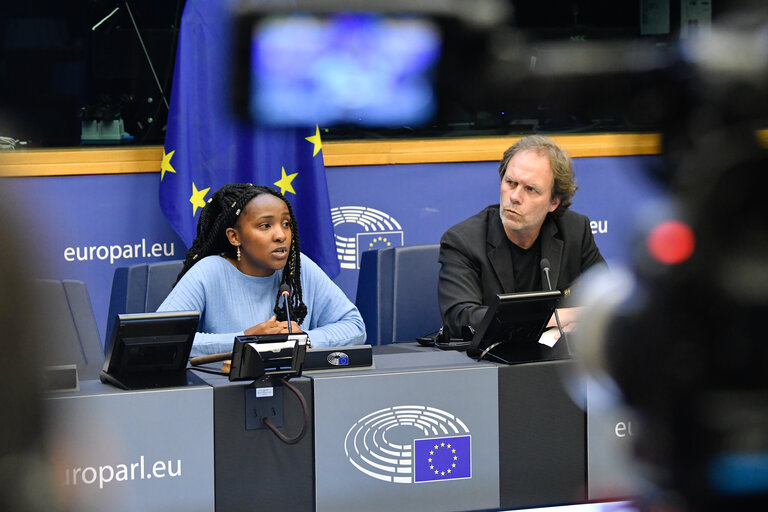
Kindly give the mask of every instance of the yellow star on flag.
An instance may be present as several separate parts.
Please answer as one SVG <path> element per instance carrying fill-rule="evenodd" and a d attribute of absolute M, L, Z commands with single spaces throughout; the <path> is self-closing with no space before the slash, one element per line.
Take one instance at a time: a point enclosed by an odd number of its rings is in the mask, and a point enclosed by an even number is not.
<path fill-rule="evenodd" d="M 315 135 L 304 138 L 310 142 L 314 145 L 313 153 L 313 157 L 317 155 L 317 153 L 322 149 L 321 134 L 320 136 L 319 126 L 316 125 L 316 131 Z"/>
<path fill-rule="evenodd" d="M 192 195 L 189 200 L 193 207 L 193 218 L 196 214 L 196 209 L 204 207 L 206 203 L 204 198 L 210 189 L 210 187 L 200 190 L 199 191 L 193 181 L 192 186 Z"/>
<path fill-rule="evenodd" d="M 298 172 L 293 174 L 287 175 L 283 166 L 281 170 L 282 175 L 280 180 L 274 183 L 274 185 L 280 188 L 281 194 L 285 195 L 286 191 L 290 192 L 295 195 L 296 193 L 292 185 L 292 182 L 298 174 Z"/>
<path fill-rule="evenodd" d="M 163 149 L 163 155 L 161 165 L 161 181 L 163 180 L 165 172 L 169 172 L 176 173 L 176 172 L 171 163 L 171 159 L 176 150 L 168 152 L 170 153 L 165 153 L 165 149 Z"/>

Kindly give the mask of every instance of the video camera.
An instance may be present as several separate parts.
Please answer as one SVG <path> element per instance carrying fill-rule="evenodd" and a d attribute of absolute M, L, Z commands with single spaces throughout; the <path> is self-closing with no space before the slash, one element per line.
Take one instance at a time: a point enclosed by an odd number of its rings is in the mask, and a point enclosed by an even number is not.
<path fill-rule="evenodd" d="M 481 69 L 470 56 L 481 56 L 487 53 L 480 45 L 487 44 L 487 33 L 509 18 L 509 6 L 504 0 L 480 0 L 469 2 L 450 0 L 431 0 L 412 2 L 402 0 L 361 2 L 338 0 L 297 1 L 295 7 L 273 2 L 243 2 L 237 10 L 235 28 L 234 100 L 237 113 L 259 124 L 272 126 L 319 125 L 325 126 L 346 125 L 381 127 L 422 125 L 446 114 L 442 110 L 460 100 L 449 97 L 473 91 L 468 85 L 474 69 Z"/>
<path fill-rule="evenodd" d="M 723 9 L 708 33 L 677 40 L 639 39 L 576 41 L 536 40 L 515 29 L 513 3 L 497 1 L 362 2 L 317 0 L 297 3 L 295 10 L 245 2 L 238 11 L 236 26 L 235 107 L 240 114 L 262 124 L 282 124 L 388 126 L 427 123 L 457 111 L 515 105 L 553 104 L 563 111 L 607 111 L 630 120 L 629 126 L 663 133 L 663 154 L 658 167 L 649 171 L 670 191 L 671 202 L 656 210 L 637 234 L 637 250 L 629 272 L 633 286 L 603 290 L 613 296 L 593 303 L 588 343 L 603 371 L 610 375 L 643 422 L 636 447 L 640 458 L 652 467 L 655 482 L 692 510 L 726 509 L 737 505 L 764 506 L 768 500 L 768 349 L 761 320 L 768 317 L 768 242 L 763 197 L 768 187 L 768 153 L 759 138 L 768 121 L 768 15 L 760 3 L 742 2 L 737 10 Z"/>

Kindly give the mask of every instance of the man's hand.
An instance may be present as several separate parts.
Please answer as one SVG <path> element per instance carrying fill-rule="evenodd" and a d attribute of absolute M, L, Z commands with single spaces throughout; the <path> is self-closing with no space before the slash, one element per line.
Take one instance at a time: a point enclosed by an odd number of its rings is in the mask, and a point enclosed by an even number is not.
<path fill-rule="evenodd" d="M 565 332 L 570 332 L 576 329 L 581 311 L 582 307 L 574 307 L 572 308 L 562 308 L 557 310 L 564 333 Z M 548 322 L 547 327 L 552 327 L 557 325 L 554 313 Z"/>

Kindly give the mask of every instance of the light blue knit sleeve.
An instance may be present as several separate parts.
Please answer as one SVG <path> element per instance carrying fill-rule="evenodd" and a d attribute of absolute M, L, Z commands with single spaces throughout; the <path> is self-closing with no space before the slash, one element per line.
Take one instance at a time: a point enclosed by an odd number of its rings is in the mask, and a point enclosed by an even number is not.
<path fill-rule="evenodd" d="M 231 351 L 235 336 L 243 335 L 243 329 L 264 321 L 271 317 L 280 277 L 279 273 L 267 278 L 256 278 L 242 275 L 227 266 L 226 260 L 209 256 L 196 264 L 184 275 L 157 311 L 200 311 L 201 319 L 191 353 L 192 357 L 201 355 Z M 312 346 L 318 347 L 363 344 L 365 340 L 365 328 L 359 312 L 355 306 L 329 277 L 313 262 L 302 254 L 301 261 L 302 298 L 307 307 L 307 315 L 300 327 L 309 335 Z"/>
<path fill-rule="evenodd" d="M 212 293 L 217 294 L 221 293 L 221 286 L 205 286 L 210 282 L 220 284 L 224 277 L 221 272 L 221 266 L 210 261 L 202 260 L 191 268 L 176 285 L 156 311 L 198 311 L 202 317 L 197 329 L 204 330 L 206 326 L 206 316 L 210 316 L 211 311 L 207 311 L 207 305 L 217 303 L 217 297 L 208 297 Z M 234 332 L 199 332 L 195 336 L 190 356 L 191 357 L 232 351 L 235 336 L 243 335 L 244 331 Z"/>
<path fill-rule="evenodd" d="M 361 315 L 356 307 L 333 281 L 310 259 L 302 254 L 302 284 L 305 303 L 308 307 L 308 317 L 302 324 L 308 334 L 312 347 L 326 347 L 364 344 L 366 339 L 365 327 Z"/>

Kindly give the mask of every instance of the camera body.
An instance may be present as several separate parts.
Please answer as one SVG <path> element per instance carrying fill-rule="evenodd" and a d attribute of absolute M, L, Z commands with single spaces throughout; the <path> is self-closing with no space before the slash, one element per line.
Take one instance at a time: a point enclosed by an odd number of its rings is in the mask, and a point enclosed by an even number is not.
<path fill-rule="evenodd" d="M 635 284 L 598 334 L 603 370 L 611 376 L 642 423 L 636 445 L 637 456 L 652 469 L 652 480 L 668 495 L 692 510 L 717 510 L 743 504 L 764 506 L 768 500 L 768 347 L 760 320 L 768 317 L 768 244 L 763 197 L 768 188 L 768 154 L 756 134 L 768 125 L 768 61 L 760 51 L 768 19 L 758 3 L 715 22 L 710 34 L 661 45 L 655 39 L 571 42 L 534 41 L 513 29 L 511 3 L 491 1 L 362 2 L 318 0 L 298 3 L 295 10 L 245 2 L 236 16 L 235 110 L 258 124 L 279 124 L 383 126 L 426 123 L 455 111 L 549 102 L 564 112 L 605 110 L 632 120 L 631 125 L 663 133 L 663 155 L 660 166 L 649 170 L 671 194 L 665 218 L 649 219 L 645 230 L 636 234 L 638 248 L 631 266 Z M 670 222 L 677 223 L 670 239 L 662 236 L 661 247 L 690 246 L 683 256 L 670 261 L 651 248 Z M 319 52 L 298 56 L 304 41 L 338 41 Z M 380 56 L 401 41 L 407 44 L 393 66 Z M 297 104 L 295 113 L 269 112 L 266 107 Z M 384 113 L 362 108 L 361 98 L 372 98 Z M 275 78 L 278 90 L 261 99 L 262 88 Z M 263 64 L 262 56 L 275 48 L 278 64 Z M 320 115 L 332 98 L 338 110 L 326 118 Z M 429 86 L 409 99 L 409 87 L 415 83 Z M 326 63 L 318 79 L 309 68 L 320 61 Z M 298 95 L 283 94 L 288 86 L 302 86 Z M 406 67 L 419 68 L 418 74 L 403 74 Z M 306 93 L 308 103 L 292 100 Z M 405 87 L 388 89 L 386 83 Z"/>

